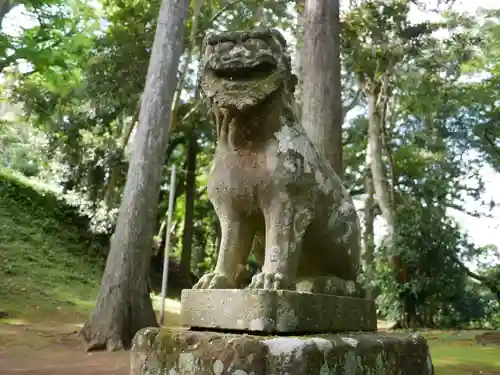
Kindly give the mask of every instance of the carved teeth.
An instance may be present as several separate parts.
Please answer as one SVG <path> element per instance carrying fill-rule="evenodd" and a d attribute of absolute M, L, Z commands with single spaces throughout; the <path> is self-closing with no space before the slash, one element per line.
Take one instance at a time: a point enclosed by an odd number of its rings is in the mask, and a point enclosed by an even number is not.
<path fill-rule="evenodd" d="M 274 72 L 276 68 L 275 64 L 265 63 L 261 63 L 254 66 L 246 67 L 230 67 L 217 69 L 213 69 L 216 76 L 223 79 L 232 80 L 243 80 L 264 78 L 268 76 Z"/>

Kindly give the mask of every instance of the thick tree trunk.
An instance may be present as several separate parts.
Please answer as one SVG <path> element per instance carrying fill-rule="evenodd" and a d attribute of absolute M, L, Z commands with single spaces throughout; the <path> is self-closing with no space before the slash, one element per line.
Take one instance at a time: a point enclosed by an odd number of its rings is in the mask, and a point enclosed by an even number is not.
<path fill-rule="evenodd" d="M 89 321 L 85 324 L 80 333 L 89 344 L 89 350 L 96 349 L 116 350 L 130 347 L 131 341 L 137 330 L 147 326 L 156 326 L 157 322 L 148 292 L 147 280 L 152 250 L 152 245 L 161 177 L 161 171 L 167 145 L 171 112 L 171 105 L 176 84 L 176 76 L 178 63 L 183 47 L 183 37 L 189 2 L 185 0 L 162 0 L 155 37 L 151 55 L 139 119 L 139 125 L 135 140 L 114 237 L 112 241 L 96 306 Z"/>
<path fill-rule="evenodd" d="M 88 350 L 107 350 L 111 351 L 129 348 L 134 335 L 138 330 L 147 326 L 157 326 L 156 319 L 148 292 L 147 275 L 147 267 L 130 263 L 136 257 L 127 254 L 110 251 L 107 262 L 105 273 L 102 282 L 98 300 L 91 318 L 80 331 L 81 336 L 88 342 Z M 146 269 L 145 276 L 136 276 L 139 266 Z M 112 248 L 117 246 L 112 244 Z"/>
<path fill-rule="evenodd" d="M 195 133 L 193 129 L 190 134 L 187 156 L 187 173 L 185 185 L 185 204 L 184 227 L 182 242 L 182 249 L 180 265 L 181 273 L 183 280 L 186 285 L 190 285 L 192 281 L 190 276 L 191 274 L 192 252 L 193 235 L 194 205 L 196 190 L 196 160 L 198 147 L 197 146 L 197 141 Z"/>
<path fill-rule="evenodd" d="M 327 158 L 338 175 L 342 178 L 343 173 L 342 156 L 342 114 L 341 91 L 340 42 L 339 0 L 306 0 L 304 12 L 304 32 L 303 49 L 300 62 L 301 68 L 302 95 L 301 100 L 301 118 L 304 128 L 319 152 Z"/>

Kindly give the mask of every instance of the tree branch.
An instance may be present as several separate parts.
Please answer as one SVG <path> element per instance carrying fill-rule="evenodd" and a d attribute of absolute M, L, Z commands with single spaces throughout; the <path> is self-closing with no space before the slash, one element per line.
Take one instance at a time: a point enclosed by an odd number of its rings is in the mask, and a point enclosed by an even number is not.
<path fill-rule="evenodd" d="M 500 287 L 494 281 L 489 279 L 488 277 L 482 276 L 478 274 L 473 272 L 455 255 L 449 254 L 450 259 L 456 264 L 470 277 L 478 281 L 486 287 L 490 289 L 490 290 L 496 297 L 500 305 Z"/>
<path fill-rule="evenodd" d="M 347 113 L 353 109 L 358 103 L 361 96 L 361 90 L 357 90 L 355 94 L 353 99 L 345 106 L 342 109 L 342 114 L 343 118 L 345 117 Z"/>
<path fill-rule="evenodd" d="M 489 133 L 488 129 L 485 129 L 484 134 L 484 136 L 486 140 L 490 145 L 495 153 L 499 156 L 500 156 L 500 150 L 495 143 L 495 142 L 491 137 L 490 139 L 491 134 Z"/>
<path fill-rule="evenodd" d="M 458 205 L 453 203 L 446 204 L 447 208 L 451 208 L 466 214 L 472 217 L 477 218 L 481 218 L 484 216 L 476 212 L 471 212 L 462 207 Z"/>
<path fill-rule="evenodd" d="M 188 112 L 181 118 L 180 122 L 184 122 L 185 121 L 199 108 L 202 103 L 202 100 L 198 99 L 196 102 Z"/>

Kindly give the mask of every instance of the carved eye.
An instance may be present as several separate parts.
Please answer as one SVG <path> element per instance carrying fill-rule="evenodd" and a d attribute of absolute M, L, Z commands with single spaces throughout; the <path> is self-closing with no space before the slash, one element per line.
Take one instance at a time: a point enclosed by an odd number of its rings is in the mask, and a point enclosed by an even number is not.
<path fill-rule="evenodd" d="M 244 43 L 245 47 L 252 50 L 257 50 L 266 49 L 268 48 L 267 43 L 260 39 L 254 38 L 253 38 L 246 40 Z"/>

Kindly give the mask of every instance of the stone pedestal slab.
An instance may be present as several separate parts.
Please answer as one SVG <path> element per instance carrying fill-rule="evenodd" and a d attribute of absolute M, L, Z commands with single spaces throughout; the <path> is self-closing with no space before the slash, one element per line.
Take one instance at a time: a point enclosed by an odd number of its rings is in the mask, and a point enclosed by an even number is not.
<path fill-rule="evenodd" d="M 131 375 L 318 375 L 433 375 L 433 368 L 426 340 L 419 335 L 370 333 L 356 334 L 334 334 L 296 337 L 256 336 L 241 334 L 228 334 L 208 331 L 172 330 L 153 328 L 147 328 L 138 332 L 133 341 L 131 352 Z"/>
<path fill-rule="evenodd" d="M 364 299 L 313 293 L 282 290 L 274 291 L 261 290 L 217 289 L 198 290 L 194 289 L 182 290 L 181 313 L 183 325 L 188 327 L 199 328 L 285 334 L 310 333 L 327 333 L 351 331 L 375 331 L 377 327 L 376 310 L 374 302 Z"/>

